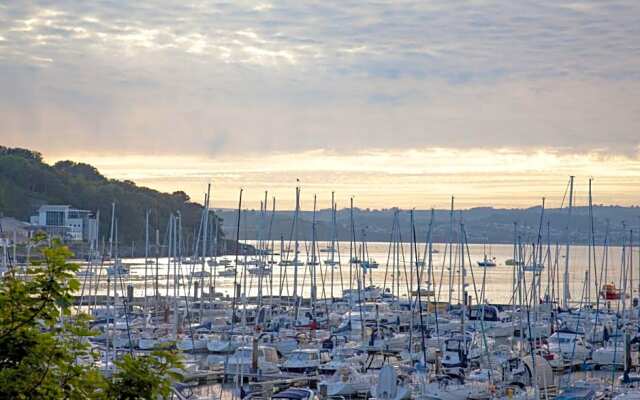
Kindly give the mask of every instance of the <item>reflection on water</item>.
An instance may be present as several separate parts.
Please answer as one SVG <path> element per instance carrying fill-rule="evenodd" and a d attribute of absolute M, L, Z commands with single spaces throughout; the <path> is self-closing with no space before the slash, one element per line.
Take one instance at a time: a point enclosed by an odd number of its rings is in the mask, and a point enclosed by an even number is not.
<path fill-rule="evenodd" d="M 202 270 L 202 264 L 176 266 L 174 262 L 167 268 L 167 257 L 159 259 L 158 265 L 145 265 L 144 259 L 125 259 L 124 263 L 130 265 L 130 275 L 118 277 L 117 289 L 120 293 L 129 282 L 134 286 L 134 296 L 145 295 L 145 278 L 146 273 L 146 294 L 152 296 L 156 282 L 161 295 L 184 295 L 196 280 L 203 287 L 214 286 L 216 292 L 232 295 L 234 276 L 223 277 L 217 276 L 224 266 L 204 266 L 205 277 L 192 276 L 193 272 Z M 487 300 L 496 303 L 510 302 L 513 287 L 514 267 L 506 265 L 506 261 L 513 258 L 514 250 L 512 245 L 497 244 L 487 245 L 470 244 L 465 252 L 464 261 L 469 294 L 475 298 L 484 288 Z M 393 285 L 395 293 L 399 284 L 401 296 L 405 296 L 411 286 L 415 289 L 415 270 L 411 273 L 410 246 L 404 243 L 395 258 L 387 243 L 367 243 L 369 258 L 378 261 L 379 267 L 367 274 L 366 281 L 387 289 Z M 331 257 L 329 252 L 316 253 L 320 265 L 316 267 L 317 281 L 317 295 L 320 299 L 330 296 L 332 283 L 334 296 L 339 296 L 344 289 L 357 288 L 355 265 L 350 271 L 349 260 L 349 242 L 341 242 L 334 257 L 342 264 L 333 268 L 323 263 Z M 594 264 L 597 265 L 598 280 L 612 282 L 620 287 L 622 252 L 620 247 L 608 247 L 606 258 L 603 247 L 597 247 L 595 261 L 591 261 L 591 283 L 588 288 L 593 300 L 597 292 L 594 281 Z M 585 275 L 590 266 L 587 246 L 572 246 L 569 260 L 569 282 L 572 300 L 579 301 L 586 285 Z M 448 300 L 450 253 L 445 244 L 435 244 L 432 259 L 433 270 L 431 283 L 436 295 L 442 301 Z M 545 267 L 540 274 L 541 296 L 545 293 L 548 287 L 555 286 L 555 293 L 562 292 L 562 278 L 565 264 L 564 247 L 550 249 L 550 261 L 546 260 L 547 250 L 543 249 L 545 257 Z M 273 274 L 262 276 L 262 290 L 264 295 L 293 295 L 294 267 L 273 265 Z M 106 273 L 104 265 L 96 271 L 96 276 L 80 279 L 85 282 L 85 293 L 93 293 L 98 282 L 98 294 L 106 294 Z M 455 244 L 451 249 L 453 270 L 452 301 L 459 302 L 459 270 L 461 251 Z M 310 297 L 310 266 L 298 266 L 298 292 Z M 252 296 L 257 295 L 260 277 L 248 273 L 246 279 L 247 293 Z M 496 260 L 496 267 L 480 268 L 476 262 L 484 260 L 485 251 L 488 258 Z M 301 242 L 300 261 L 312 258 L 304 250 L 310 247 Z M 240 284 L 245 282 L 242 265 L 237 268 L 237 279 Z M 549 274 L 554 268 L 559 268 L 558 282 L 547 283 L 554 280 Z M 633 287 L 635 293 L 640 279 L 640 272 L 633 274 Z M 632 264 L 637 267 L 640 253 L 634 251 Z M 533 273 L 527 272 L 525 279 L 528 285 L 532 281 Z M 178 271 L 179 288 L 174 287 L 175 271 Z M 266 256 L 268 260 L 280 261 L 280 256 Z M 421 261 L 424 257 L 424 244 L 419 247 Z M 326 248 L 328 243 L 319 243 L 319 248 Z M 428 279 L 424 273 L 423 288 Z M 226 259 L 235 260 L 232 255 Z"/>

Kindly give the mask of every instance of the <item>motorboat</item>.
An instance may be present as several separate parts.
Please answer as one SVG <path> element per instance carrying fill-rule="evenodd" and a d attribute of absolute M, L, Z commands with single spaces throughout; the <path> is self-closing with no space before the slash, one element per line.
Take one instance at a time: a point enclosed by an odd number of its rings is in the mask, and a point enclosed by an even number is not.
<path fill-rule="evenodd" d="M 292 387 L 279 392 L 274 394 L 270 396 L 271 399 L 282 400 L 316 400 L 317 398 L 316 394 L 310 389 L 306 388 L 302 388 Z M 245 396 L 243 400 L 255 400 L 264 398 L 262 392 L 252 392 Z"/>
<path fill-rule="evenodd" d="M 494 259 L 489 259 L 485 256 L 483 260 L 479 261 L 477 261 L 477 265 L 480 267 L 494 267 L 497 265 Z"/>
<path fill-rule="evenodd" d="M 327 396 L 353 396 L 364 393 L 369 393 L 374 381 L 372 376 L 368 374 L 363 374 L 359 372 L 353 367 L 349 366 L 345 366 L 336 371 L 332 376 L 323 380 L 319 384 L 320 390 L 325 392 Z"/>
<path fill-rule="evenodd" d="M 176 342 L 176 347 L 180 350 L 186 352 L 195 352 L 202 351 L 207 349 L 207 335 L 202 333 L 192 335 L 188 335 L 178 339 Z"/>
<path fill-rule="evenodd" d="M 473 326 L 476 331 L 482 331 L 490 337 L 508 337 L 514 335 L 514 325 L 509 315 L 500 312 L 496 306 L 488 305 L 477 305 L 471 307 L 469 311 L 469 323 Z"/>
<path fill-rule="evenodd" d="M 557 331 L 548 338 L 548 345 L 549 351 L 562 355 L 565 365 L 579 365 L 583 363 L 591 357 L 591 346 L 587 343 L 585 343 L 581 335 L 571 332 Z"/>
<path fill-rule="evenodd" d="M 276 348 L 265 346 L 258 346 L 255 350 L 257 353 L 257 371 L 253 371 L 252 364 L 254 347 L 246 346 L 241 346 L 228 359 L 225 366 L 225 373 L 230 374 L 245 374 L 256 373 L 264 375 L 273 375 L 280 374 L 278 354 Z"/>
<path fill-rule="evenodd" d="M 592 356 L 592 363 L 598 367 L 609 366 L 618 368 L 624 366 L 625 354 L 624 344 L 622 340 L 614 340 L 607 342 L 604 346 L 593 351 Z M 634 361 L 634 356 L 630 358 Z"/>
<path fill-rule="evenodd" d="M 234 267 L 227 267 L 223 270 L 218 272 L 218 276 L 221 277 L 232 277 L 236 276 L 236 268 Z"/>
<path fill-rule="evenodd" d="M 321 363 L 329 361 L 329 355 L 327 351 L 322 351 L 318 349 L 299 349 L 293 351 L 286 359 L 284 363 L 281 364 L 280 369 L 285 372 L 299 373 L 312 374 L 317 372 Z"/>
<path fill-rule="evenodd" d="M 622 298 L 621 290 L 616 287 L 614 283 L 608 283 L 603 285 L 600 291 L 600 297 L 605 300 L 618 300 Z"/>

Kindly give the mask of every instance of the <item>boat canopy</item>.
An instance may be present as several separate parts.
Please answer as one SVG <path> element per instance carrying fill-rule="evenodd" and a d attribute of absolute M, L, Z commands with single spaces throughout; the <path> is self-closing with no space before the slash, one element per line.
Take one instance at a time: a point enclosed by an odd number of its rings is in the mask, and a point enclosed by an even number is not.
<path fill-rule="evenodd" d="M 499 311 L 497 307 L 490 305 L 478 305 L 476 306 L 472 306 L 469 312 L 469 320 L 473 321 L 476 320 L 481 320 L 495 322 L 499 321 L 498 315 Z"/>

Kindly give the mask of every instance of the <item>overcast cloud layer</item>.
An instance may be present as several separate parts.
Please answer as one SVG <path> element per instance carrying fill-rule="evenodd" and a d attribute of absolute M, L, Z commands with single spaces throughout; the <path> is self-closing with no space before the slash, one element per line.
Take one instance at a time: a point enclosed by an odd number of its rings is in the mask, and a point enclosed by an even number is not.
<path fill-rule="evenodd" d="M 488 147 L 531 148 L 558 148 L 564 151 L 605 151 L 636 156 L 640 138 L 640 4 L 638 0 L 589 2 L 545 1 L 377 1 L 366 4 L 360 1 L 200 2 L 130 2 L 113 0 L 98 2 L 56 1 L 11 2 L 0 6 L 0 143 L 27 146 L 52 153 L 95 152 L 149 154 L 238 154 L 244 152 L 286 152 L 322 149 L 333 151 L 443 147 L 468 148 Z"/>

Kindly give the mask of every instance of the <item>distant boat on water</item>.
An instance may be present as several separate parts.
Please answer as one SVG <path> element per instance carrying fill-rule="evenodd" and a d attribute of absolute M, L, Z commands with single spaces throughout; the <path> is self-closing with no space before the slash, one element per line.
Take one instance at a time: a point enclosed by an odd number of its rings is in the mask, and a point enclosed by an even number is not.
<path fill-rule="evenodd" d="M 477 261 L 478 266 L 483 267 L 494 267 L 497 265 L 494 259 L 490 259 L 485 256 L 484 259 L 480 261 Z"/>

